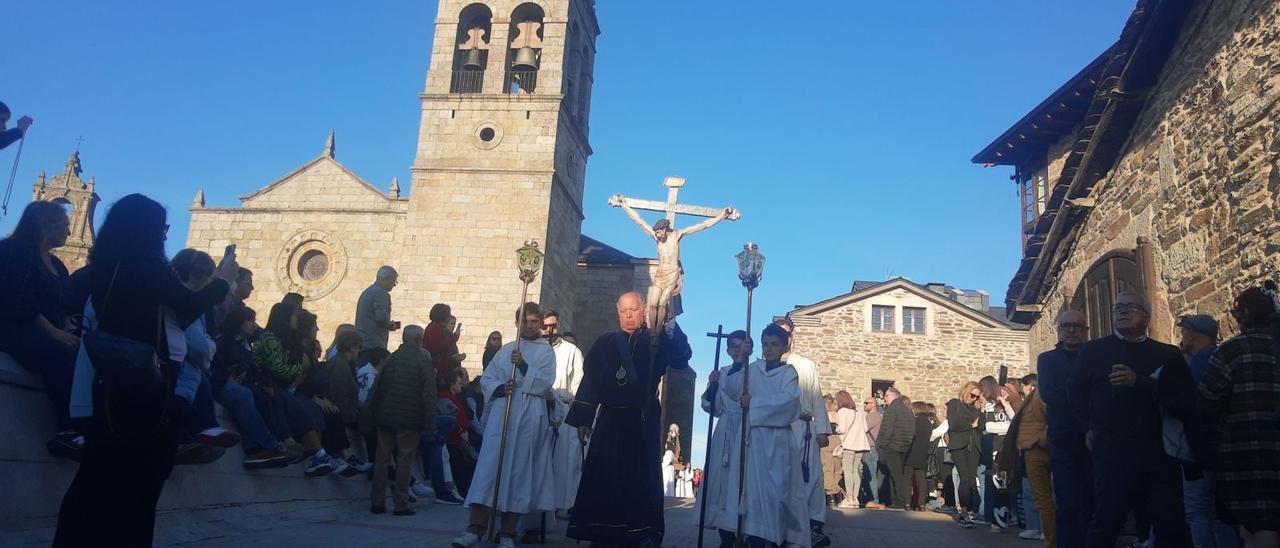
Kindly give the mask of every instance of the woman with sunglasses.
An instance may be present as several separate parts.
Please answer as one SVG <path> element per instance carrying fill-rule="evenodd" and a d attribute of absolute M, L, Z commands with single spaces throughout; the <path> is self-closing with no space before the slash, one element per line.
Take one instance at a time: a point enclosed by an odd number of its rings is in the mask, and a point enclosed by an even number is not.
<path fill-rule="evenodd" d="M 969 381 L 962 386 L 956 399 L 952 399 L 946 405 L 949 428 L 946 443 L 960 479 L 957 504 L 958 508 L 957 523 L 965 528 L 974 528 L 974 514 L 980 505 L 977 499 L 977 473 L 980 444 L 979 428 L 982 417 L 981 410 L 985 400 L 977 382 Z"/>

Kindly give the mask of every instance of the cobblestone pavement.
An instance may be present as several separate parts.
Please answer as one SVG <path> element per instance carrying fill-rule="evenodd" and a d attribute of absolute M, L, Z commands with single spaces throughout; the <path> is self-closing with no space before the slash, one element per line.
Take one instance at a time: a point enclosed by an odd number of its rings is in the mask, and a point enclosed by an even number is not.
<path fill-rule="evenodd" d="M 228 522 L 226 535 L 190 542 L 173 543 L 167 545 L 197 548 L 309 548 L 334 547 L 353 548 L 383 546 L 448 546 L 448 541 L 466 526 L 466 511 L 458 506 L 431 505 L 418 507 L 417 516 L 401 517 L 369 514 L 364 505 L 348 504 L 337 513 L 312 521 L 291 520 L 279 527 L 237 532 L 233 524 Z M 864 510 L 837 510 L 828 513 L 827 531 L 836 547 L 865 546 L 879 548 L 908 547 L 929 547 L 964 548 L 973 547 L 1014 548 L 1036 548 L 1043 543 L 1019 540 L 1015 531 L 995 535 L 984 529 L 963 530 L 952 523 L 948 516 L 931 512 L 917 513 Z M 691 500 L 669 499 L 666 516 L 667 534 L 664 546 L 675 548 L 696 547 L 697 513 Z M 566 522 L 556 522 L 548 517 L 547 547 L 587 546 L 563 537 Z M 709 532 L 704 539 L 705 546 L 714 546 L 714 534 Z"/>

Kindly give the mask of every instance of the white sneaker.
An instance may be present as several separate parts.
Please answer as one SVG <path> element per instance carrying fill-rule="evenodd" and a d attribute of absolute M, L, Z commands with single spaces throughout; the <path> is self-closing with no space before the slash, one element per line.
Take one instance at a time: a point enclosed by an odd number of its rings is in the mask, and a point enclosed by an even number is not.
<path fill-rule="evenodd" d="M 435 494 L 433 489 L 422 482 L 418 482 L 413 484 L 411 488 L 412 493 L 419 499 L 434 500 Z"/>
<path fill-rule="evenodd" d="M 838 504 L 836 508 L 845 509 L 855 509 L 860 507 L 851 500 L 847 499 Z"/>
<path fill-rule="evenodd" d="M 451 546 L 454 548 L 472 548 L 478 545 L 480 540 L 478 536 L 472 533 L 468 532 L 460 536 L 455 538 L 451 542 Z"/>
<path fill-rule="evenodd" d="M 498 544 L 499 548 L 516 548 L 516 544 L 513 538 L 506 537 L 501 537 Z"/>
<path fill-rule="evenodd" d="M 990 524 L 990 532 L 994 534 L 1000 534 L 1004 532 L 1004 528 L 1003 528 L 996 524 Z"/>
<path fill-rule="evenodd" d="M 1018 534 L 1019 539 L 1030 540 L 1045 540 L 1042 532 L 1038 530 L 1025 530 Z"/>

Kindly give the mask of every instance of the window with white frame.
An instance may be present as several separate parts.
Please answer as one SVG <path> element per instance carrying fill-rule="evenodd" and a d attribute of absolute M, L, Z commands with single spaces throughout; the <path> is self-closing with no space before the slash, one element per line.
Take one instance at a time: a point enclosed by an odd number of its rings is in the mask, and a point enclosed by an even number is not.
<path fill-rule="evenodd" d="M 903 307 L 903 333 L 908 334 L 923 334 L 926 332 L 925 321 L 925 308 L 911 307 Z"/>
<path fill-rule="evenodd" d="M 871 330 L 874 332 L 886 332 L 890 333 L 895 332 L 894 325 L 894 306 L 872 305 Z"/>

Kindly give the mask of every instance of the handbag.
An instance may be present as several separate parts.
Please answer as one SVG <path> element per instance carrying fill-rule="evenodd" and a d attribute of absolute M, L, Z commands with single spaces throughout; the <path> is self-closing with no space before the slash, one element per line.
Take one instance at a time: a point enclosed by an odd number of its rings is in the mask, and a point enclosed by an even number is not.
<path fill-rule="evenodd" d="M 157 351 L 160 342 L 162 323 L 158 318 L 156 330 L 156 341 L 154 345 L 108 333 L 100 327 L 101 322 L 83 336 L 82 343 L 96 373 L 111 393 L 127 398 L 134 405 L 156 405 L 165 399 L 167 382 Z M 103 302 L 103 312 L 106 311 L 119 268 L 117 264 Z"/>

